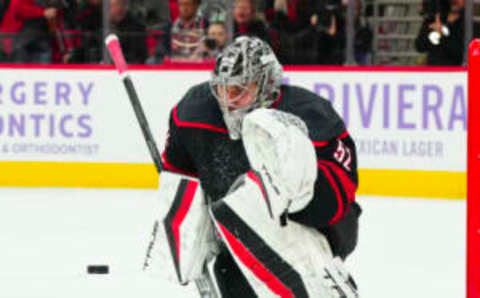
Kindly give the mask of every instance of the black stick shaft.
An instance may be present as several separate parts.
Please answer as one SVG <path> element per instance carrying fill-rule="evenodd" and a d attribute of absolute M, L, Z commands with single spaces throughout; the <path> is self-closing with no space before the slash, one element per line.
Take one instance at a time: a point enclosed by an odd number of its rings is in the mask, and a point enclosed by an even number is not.
<path fill-rule="evenodd" d="M 123 82 L 134 111 L 139 124 L 146 142 L 151 156 L 155 165 L 157 172 L 160 173 L 163 169 L 163 165 L 159 151 L 157 146 L 151 133 L 149 125 L 142 107 L 138 96 L 130 76 L 126 75 L 123 79 Z"/>

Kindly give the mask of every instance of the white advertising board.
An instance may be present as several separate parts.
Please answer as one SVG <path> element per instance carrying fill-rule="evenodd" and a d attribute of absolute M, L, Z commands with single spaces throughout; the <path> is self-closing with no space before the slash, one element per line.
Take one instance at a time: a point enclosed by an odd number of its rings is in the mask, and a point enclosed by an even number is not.
<path fill-rule="evenodd" d="M 356 141 L 359 158 L 359 168 L 367 170 L 393 170 L 403 174 L 407 171 L 426 171 L 432 173 L 453 173 L 462 180 L 466 166 L 466 72 L 460 69 L 452 71 L 363 70 L 338 68 L 322 70 L 286 70 L 284 79 L 285 83 L 302 86 L 330 100 L 345 121 L 349 131 Z M 3 69 L 0 74 L 0 160 L 10 167 L 16 164 L 11 162 L 45 163 L 65 162 L 79 166 L 83 163 L 120 164 L 139 164 L 148 165 L 151 161 L 140 130 L 122 84 L 114 70 L 48 69 L 20 69 Z M 209 71 L 199 70 L 143 70 L 133 71 L 132 75 L 153 133 L 161 150 L 166 134 L 169 112 L 190 86 L 209 79 Z M 126 179 L 119 186 L 136 186 L 126 184 Z M 109 186 L 115 186 L 115 182 L 110 182 Z"/>

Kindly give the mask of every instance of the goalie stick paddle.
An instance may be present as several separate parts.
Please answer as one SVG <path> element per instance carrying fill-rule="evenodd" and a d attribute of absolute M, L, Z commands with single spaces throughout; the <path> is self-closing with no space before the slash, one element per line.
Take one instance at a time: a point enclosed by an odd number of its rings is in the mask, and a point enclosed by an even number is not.
<path fill-rule="evenodd" d="M 117 69 L 122 80 L 135 113 L 137 119 L 148 147 L 151 156 L 153 160 L 158 173 L 159 173 L 163 170 L 163 166 L 158 149 L 153 137 L 147 120 L 136 91 L 132 80 L 128 72 L 126 60 L 125 59 L 118 38 L 115 34 L 110 34 L 105 38 L 105 43 L 116 68 Z"/>

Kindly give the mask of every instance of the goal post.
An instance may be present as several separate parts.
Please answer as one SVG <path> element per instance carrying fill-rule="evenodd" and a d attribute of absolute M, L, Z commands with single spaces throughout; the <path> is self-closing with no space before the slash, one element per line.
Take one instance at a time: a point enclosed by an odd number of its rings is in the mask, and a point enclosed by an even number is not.
<path fill-rule="evenodd" d="M 467 280 L 467 298 L 476 298 L 480 297 L 480 39 L 475 39 L 469 44 L 468 57 L 468 119 L 467 142 L 467 258 L 466 262 L 467 266 L 466 276 Z"/>

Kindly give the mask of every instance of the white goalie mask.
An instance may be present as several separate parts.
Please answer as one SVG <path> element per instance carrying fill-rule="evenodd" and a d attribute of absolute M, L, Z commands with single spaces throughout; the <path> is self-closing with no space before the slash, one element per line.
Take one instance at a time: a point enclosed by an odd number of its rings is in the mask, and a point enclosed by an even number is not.
<path fill-rule="evenodd" d="M 282 76 L 282 68 L 269 45 L 260 39 L 255 37 L 242 36 L 235 39 L 233 43 L 226 47 L 217 58 L 210 85 L 213 94 L 216 98 L 222 111 L 224 120 L 230 133 L 230 137 L 235 140 L 241 138 L 241 129 L 244 116 L 249 112 L 260 107 L 269 107 L 279 95 Z M 246 95 L 254 99 L 246 104 L 237 104 Z"/>

